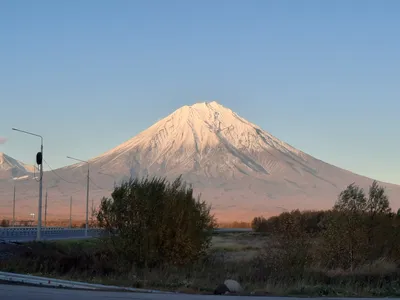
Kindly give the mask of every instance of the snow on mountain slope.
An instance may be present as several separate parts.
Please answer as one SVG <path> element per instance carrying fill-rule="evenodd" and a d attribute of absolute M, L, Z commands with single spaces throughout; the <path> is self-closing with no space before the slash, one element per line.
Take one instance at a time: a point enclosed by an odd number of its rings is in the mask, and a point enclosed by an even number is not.
<path fill-rule="evenodd" d="M 340 191 L 353 181 L 366 189 L 373 180 L 326 163 L 311 156 L 281 141 L 258 126 L 246 120 L 231 110 L 215 102 L 204 102 L 180 108 L 131 139 L 117 147 L 91 160 L 91 165 L 101 171 L 118 176 L 131 176 L 160 175 L 172 178 L 182 174 L 184 179 L 193 184 L 195 191 L 199 192 L 224 214 L 231 208 L 233 216 L 239 211 L 246 215 L 252 212 L 276 213 L 277 207 L 289 209 L 300 208 L 308 209 L 327 208 L 332 206 Z M 400 193 L 400 187 L 392 184 L 384 184 L 387 188 L 388 192 L 395 200 Z M 399 203 L 392 201 L 393 206 L 398 207 Z"/>
<path fill-rule="evenodd" d="M 24 177 L 34 172 L 34 166 L 31 166 L 23 163 L 5 154 L 0 152 L 0 180 L 5 179 L 16 179 L 22 177 Z"/>
<path fill-rule="evenodd" d="M 204 102 L 180 108 L 124 143 L 89 161 L 91 170 L 90 197 L 98 201 L 103 196 L 109 196 L 114 180 L 151 175 L 165 176 L 172 179 L 182 174 L 184 180 L 192 184 L 196 193 L 201 193 L 202 198 L 212 204 L 213 211 L 220 221 L 251 220 L 254 216 L 274 214 L 293 209 L 326 209 L 332 207 L 340 191 L 353 182 L 366 189 L 372 183 L 371 179 L 331 165 L 313 157 L 281 141 L 258 126 L 246 120 L 231 110 L 215 102 Z M 83 218 L 87 164 L 80 163 L 56 170 L 57 175 L 53 172 L 44 172 L 44 186 L 49 188 L 49 197 L 53 201 L 49 207 L 57 207 L 55 214 L 67 214 L 70 195 L 79 200 L 75 202 L 74 208 Z M 393 209 L 400 208 L 400 186 L 381 182 L 386 187 Z M 27 203 L 34 203 L 33 198 L 37 199 L 37 183 L 31 180 L 23 182 L 25 189 L 22 195 Z"/>
<path fill-rule="evenodd" d="M 306 155 L 300 151 L 283 142 L 266 132 L 256 125 L 245 120 L 229 109 L 215 102 L 208 103 L 204 102 L 188 106 L 184 106 L 133 138 L 119 146 L 96 158 L 92 161 L 108 167 L 104 164 L 119 164 L 127 166 L 126 159 L 130 160 L 132 167 L 145 161 L 146 168 L 156 171 L 171 172 L 177 168 L 177 172 L 195 171 L 209 177 L 217 177 L 226 171 L 252 172 L 262 174 L 268 174 L 277 165 L 264 166 L 255 160 L 252 154 L 272 150 L 277 150 L 286 155 L 297 158 L 305 162 Z M 215 165 L 211 165 L 216 158 L 221 168 L 212 170 Z M 230 161 L 223 160 L 221 156 L 230 156 Z"/>

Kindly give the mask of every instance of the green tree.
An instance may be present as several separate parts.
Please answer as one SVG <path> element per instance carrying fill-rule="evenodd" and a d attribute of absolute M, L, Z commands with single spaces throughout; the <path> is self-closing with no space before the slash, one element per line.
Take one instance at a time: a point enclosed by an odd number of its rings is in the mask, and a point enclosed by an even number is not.
<path fill-rule="evenodd" d="M 389 200 L 387 195 L 386 195 L 384 187 L 380 186 L 377 181 L 373 181 L 373 182 L 369 188 L 368 197 L 366 197 L 364 190 L 353 183 L 348 186 L 345 190 L 340 193 L 337 201 L 334 206 L 334 210 L 352 212 L 364 212 L 372 214 L 387 214 L 391 212 Z"/>
<path fill-rule="evenodd" d="M 353 270 L 355 267 L 363 263 L 366 259 L 366 253 L 365 248 L 367 244 L 367 238 L 365 224 L 362 213 L 355 211 L 339 211 L 335 210 L 327 216 L 326 222 L 327 226 L 326 230 L 323 231 L 322 236 L 323 237 L 321 246 L 317 251 L 318 260 L 321 261 L 326 262 L 326 265 L 321 267 L 332 268 L 340 268 Z"/>
<path fill-rule="evenodd" d="M 367 230 L 367 236 L 368 240 L 365 252 L 367 252 L 370 260 L 374 259 L 385 251 L 386 245 L 393 240 L 393 230 L 391 230 L 392 221 L 390 214 L 391 212 L 389 200 L 385 192 L 385 189 L 374 180 L 369 189 L 368 197 L 365 211 L 367 215 L 365 219 Z"/>
<path fill-rule="evenodd" d="M 357 212 L 361 212 L 365 210 L 367 205 L 367 200 L 363 189 L 353 183 L 349 185 L 348 184 L 347 188 L 340 193 L 337 201 L 334 206 L 334 210 L 342 211 Z"/>
<path fill-rule="evenodd" d="M 266 225 L 267 220 L 263 217 L 256 217 L 252 220 L 251 224 L 251 228 L 256 232 L 263 232 L 267 229 L 264 228 Z"/>
<path fill-rule="evenodd" d="M 173 183 L 167 182 L 165 178 L 157 178 L 131 179 L 116 187 L 112 194 L 112 198 L 103 198 L 97 216 L 99 226 L 106 229 L 111 235 L 112 247 L 118 256 L 139 267 L 160 265 L 165 263 L 179 265 L 195 260 L 202 256 L 210 246 L 212 233 L 217 224 L 210 212 L 210 207 L 203 201 L 194 198 L 192 188 L 187 188 L 179 176 Z"/>
<path fill-rule="evenodd" d="M 383 187 L 379 186 L 376 180 L 369 187 L 368 198 L 365 194 L 364 191 L 353 183 L 340 193 L 329 220 L 326 232 L 324 234 L 324 246 L 321 250 L 325 261 L 330 261 L 331 265 L 327 267 L 353 268 L 358 265 L 368 260 L 371 261 L 378 258 L 387 248 L 388 242 L 393 240 L 392 220 L 391 211 L 388 198 Z"/>
<path fill-rule="evenodd" d="M 387 195 L 386 195 L 384 187 L 380 186 L 379 185 L 375 179 L 369 189 L 369 196 L 366 205 L 366 211 L 372 214 L 389 214 L 391 211 L 389 200 Z"/>

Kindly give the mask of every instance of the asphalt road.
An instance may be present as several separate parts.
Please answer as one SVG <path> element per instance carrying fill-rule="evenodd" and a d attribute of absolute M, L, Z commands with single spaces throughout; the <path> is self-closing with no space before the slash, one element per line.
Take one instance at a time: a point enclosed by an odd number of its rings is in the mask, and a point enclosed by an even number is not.
<path fill-rule="evenodd" d="M 17 285 L 0 284 L 0 299 L 5 300 L 11 299 L 14 300 L 51 300 L 55 299 L 60 300 L 68 300 L 72 299 L 77 300 L 99 300 L 104 299 L 111 300 L 122 300 L 126 299 L 135 300 L 158 300 L 165 299 L 188 300 L 215 300 L 219 299 L 252 300 L 260 299 L 277 300 L 281 300 L 285 299 L 292 300 L 302 300 L 305 298 L 285 297 L 262 297 L 240 296 L 233 296 L 195 295 L 173 294 L 149 294 L 139 293 L 117 292 L 94 291 L 72 290 Z M 315 300 L 319 300 L 338 299 L 342 300 L 346 299 L 356 300 L 369 299 L 367 298 L 312 298 Z M 374 298 L 374 300 L 383 300 L 387 298 Z M 394 299 L 400 299 L 400 298 L 391 298 Z"/>
<path fill-rule="evenodd" d="M 220 299 L 221 296 L 212 296 L 174 294 L 162 294 L 140 293 L 120 292 L 98 291 L 76 290 L 52 288 L 5 284 L 0 284 L 0 300 L 6 300 L 10 299 L 15 300 L 72 300 L 70 299 L 79 300 L 99 300 L 103 299 L 112 300 L 116 299 L 121 300 L 127 299 L 134 300 L 160 300 L 165 299 L 188 300 L 195 300 Z M 229 299 L 254 299 L 254 297 L 240 297 L 234 296 Z"/>

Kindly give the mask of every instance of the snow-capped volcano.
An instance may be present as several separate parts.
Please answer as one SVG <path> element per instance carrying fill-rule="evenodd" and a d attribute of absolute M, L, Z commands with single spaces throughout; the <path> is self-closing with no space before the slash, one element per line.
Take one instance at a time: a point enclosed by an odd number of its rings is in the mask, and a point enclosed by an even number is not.
<path fill-rule="evenodd" d="M 34 172 L 34 166 L 31 166 L 23 163 L 1 152 L 0 153 L 0 180 L 7 179 L 17 179 L 23 177 L 28 176 Z"/>
<path fill-rule="evenodd" d="M 297 154 L 299 151 L 280 141 L 266 132 L 256 125 L 247 121 L 235 113 L 231 109 L 226 108 L 214 101 L 209 103 L 205 102 L 195 104 L 191 106 L 184 106 L 158 122 L 132 139 L 105 154 L 128 151 L 134 147 L 139 145 L 158 149 L 165 148 L 169 151 L 178 151 L 182 146 L 188 150 L 192 150 L 199 154 L 205 153 L 211 148 L 215 148 L 222 144 L 225 144 L 224 140 L 228 140 L 233 147 L 258 151 L 263 149 L 264 144 Z"/>
<path fill-rule="evenodd" d="M 273 170 L 275 166 L 262 164 L 253 156 L 266 151 L 276 150 L 289 156 L 294 156 L 302 160 L 305 156 L 302 152 L 279 140 L 256 125 L 242 118 L 231 110 L 226 108 L 214 101 L 209 103 L 205 102 L 182 107 L 130 140 L 93 160 L 96 164 L 100 164 L 105 168 L 111 168 L 116 165 L 135 170 L 140 165 L 138 172 L 143 174 L 143 172 L 181 173 L 194 172 L 199 175 L 203 175 L 207 177 L 233 176 L 237 173 L 267 175 Z"/>
<path fill-rule="evenodd" d="M 194 189 L 202 194 L 205 199 L 212 203 L 219 216 L 231 213 L 238 216 L 260 213 L 269 214 L 285 209 L 314 209 L 331 207 L 342 189 L 354 181 L 366 189 L 372 180 L 326 163 L 299 150 L 280 140 L 258 126 L 246 120 L 231 110 L 214 101 L 198 103 L 190 106 L 183 106 L 126 142 L 115 148 L 93 159 L 90 164 L 117 177 L 156 175 L 173 178 L 181 174 L 187 182 L 193 184 Z M 400 186 L 385 184 L 389 194 L 400 195 Z M 397 206 L 396 198 L 392 197 L 392 205 Z"/>
<path fill-rule="evenodd" d="M 124 143 L 89 161 L 90 171 L 90 197 L 98 201 L 103 196 L 109 196 L 114 182 L 131 177 L 158 176 L 174 179 L 181 174 L 186 182 L 192 184 L 196 194 L 201 193 L 203 199 L 212 204 L 213 211 L 220 221 L 248 220 L 260 215 L 270 215 L 293 209 L 326 209 L 332 207 L 340 191 L 353 182 L 364 188 L 373 183 L 371 179 L 331 165 L 309 155 L 280 140 L 258 126 L 246 120 L 231 110 L 215 102 L 203 102 L 180 108 Z M 74 207 L 83 216 L 86 193 L 86 183 L 87 165 L 81 162 L 52 172 L 44 172 L 44 186 L 49 189 L 49 198 L 57 202 L 55 214 L 59 217 L 67 210 L 70 197 L 80 199 Z M 24 181 L 25 189 L 22 196 L 26 199 L 26 210 L 30 209 L 37 194 L 37 186 L 35 181 Z M 386 187 L 393 209 L 400 208 L 400 186 L 381 182 Z M 4 193 L 12 194 L 11 188 L 3 186 Z"/>

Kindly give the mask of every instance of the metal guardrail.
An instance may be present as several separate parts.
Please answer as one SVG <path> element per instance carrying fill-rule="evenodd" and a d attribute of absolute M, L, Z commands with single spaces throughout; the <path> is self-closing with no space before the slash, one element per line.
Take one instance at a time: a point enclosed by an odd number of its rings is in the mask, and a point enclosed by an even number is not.
<path fill-rule="evenodd" d="M 11 241 L 31 241 L 36 240 L 37 229 L 30 227 L 10 227 L 6 228 L 0 228 L 0 240 Z M 50 227 L 47 228 L 42 228 L 41 232 L 43 241 L 44 240 L 69 239 L 78 238 L 85 238 L 85 229 L 77 228 L 70 228 Z M 95 237 L 100 236 L 103 230 L 98 228 L 93 228 L 88 230 L 88 237 Z"/>
<path fill-rule="evenodd" d="M 33 227 L 9 227 L 5 228 L 0 228 L 0 240 L 11 241 L 32 241 L 36 239 L 37 228 Z M 85 238 L 85 229 L 79 228 L 46 227 L 41 230 L 43 240 L 69 239 L 80 238 Z M 214 231 L 217 233 L 231 233 L 248 232 L 252 232 L 252 228 L 219 228 Z M 104 231 L 99 228 L 89 228 L 88 231 L 88 238 L 96 237 L 100 236 Z"/>
<path fill-rule="evenodd" d="M 123 291 L 133 292 L 150 293 L 169 294 L 173 294 L 173 292 L 169 292 L 156 290 L 145 289 L 124 287 L 114 286 L 99 284 L 93 284 L 89 283 L 66 280 L 57 279 L 53 278 L 43 277 L 21 274 L 5 272 L 0 272 L 0 280 L 10 282 L 37 285 L 45 287 L 58 287 L 67 288 L 88 290 Z"/>

